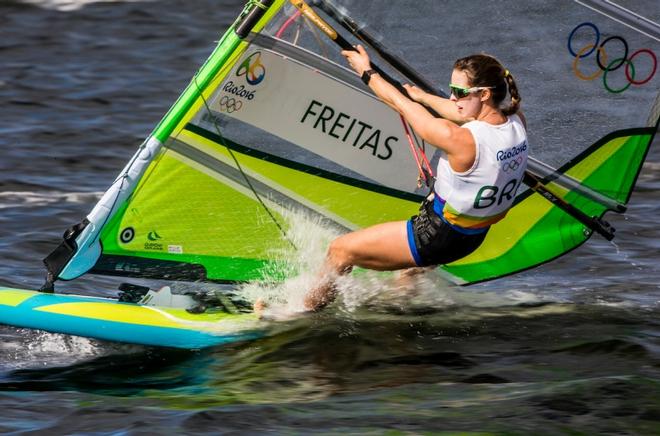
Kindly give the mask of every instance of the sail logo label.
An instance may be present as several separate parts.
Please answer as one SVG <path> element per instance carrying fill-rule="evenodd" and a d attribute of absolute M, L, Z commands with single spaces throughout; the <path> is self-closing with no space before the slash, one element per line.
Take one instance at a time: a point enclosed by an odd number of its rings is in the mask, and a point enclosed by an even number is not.
<path fill-rule="evenodd" d="M 219 107 L 221 112 L 232 113 L 240 110 L 243 106 L 243 102 L 232 97 L 225 95 L 220 99 L 219 103 Z"/>
<path fill-rule="evenodd" d="M 251 100 L 254 98 L 255 92 L 254 90 L 248 91 L 244 85 L 237 85 L 232 81 L 228 81 L 222 89 L 223 91 L 234 95 L 238 97 L 246 98 L 247 100 Z"/>
<path fill-rule="evenodd" d="M 353 147 L 360 150 L 366 150 L 379 159 L 384 160 L 390 159 L 393 154 L 392 144 L 400 140 L 395 136 L 385 136 L 381 130 L 367 123 L 316 100 L 312 100 L 302 116 L 300 123 L 312 128 Z"/>
<path fill-rule="evenodd" d="M 144 244 L 144 249 L 147 250 L 163 251 L 163 244 L 156 242 L 148 242 Z"/>
<path fill-rule="evenodd" d="M 157 241 L 163 238 L 154 230 L 148 232 L 147 237 L 148 242 L 144 243 L 144 250 L 150 250 L 163 251 L 163 244 Z"/>
<path fill-rule="evenodd" d="M 168 253 L 177 254 L 183 254 L 183 247 L 180 245 L 168 245 Z"/>
<path fill-rule="evenodd" d="M 222 86 L 221 90 L 224 94 L 216 104 L 220 111 L 228 114 L 239 111 L 243 106 L 243 100 L 250 101 L 254 99 L 256 91 L 248 86 L 244 84 L 235 83 L 234 80 L 229 80 Z M 260 84 L 265 79 L 266 70 L 264 66 L 261 62 L 262 53 L 258 51 L 245 58 L 236 70 L 235 77 L 244 77 L 248 85 L 255 86 Z"/>
<path fill-rule="evenodd" d="M 245 76 L 247 83 L 253 86 L 255 86 L 262 82 L 265 77 L 266 70 L 261 61 L 261 52 L 257 51 L 252 54 L 243 61 L 235 73 L 237 77 Z"/>

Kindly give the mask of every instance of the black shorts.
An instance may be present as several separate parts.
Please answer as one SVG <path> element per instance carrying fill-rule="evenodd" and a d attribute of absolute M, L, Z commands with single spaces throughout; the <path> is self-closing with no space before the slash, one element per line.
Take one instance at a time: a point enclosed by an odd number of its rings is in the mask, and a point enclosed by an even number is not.
<path fill-rule="evenodd" d="M 420 207 L 420 212 L 408 221 L 408 242 L 414 259 L 418 266 L 426 266 L 446 264 L 467 256 L 479 247 L 485 238 L 487 231 L 475 234 L 468 234 L 460 232 L 442 220 L 433 209 L 433 201 L 425 200 Z"/>

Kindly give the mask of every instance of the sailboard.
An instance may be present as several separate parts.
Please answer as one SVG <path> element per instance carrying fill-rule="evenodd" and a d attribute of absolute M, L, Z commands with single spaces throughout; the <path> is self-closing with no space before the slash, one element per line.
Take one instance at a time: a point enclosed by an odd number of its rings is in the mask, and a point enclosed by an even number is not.
<path fill-rule="evenodd" d="M 143 143 L 90 213 L 79 223 L 66 230 L 61 244 L 44 260 L 49 276 L 42 292 L 0 288 L 0 323 L 119 341 L 192 348 L 215 345 L 245 338 L 239 334 L 213 335 L 201 324 L 226 321 L 224 316 L 182 314 L 165 308 L 159 312 L 135 304 L 84 297 L 48 294 L 57 280 L 72 280 L 89 273 L 130 277 L 223 283 L 281 280 L 295 273 L 286 262 L 298 249 L 290 237 L 291 214 L 300 214 L 344 232 L 387 221 L 406 219 L 415 214 L 427 191 L 415 179 L 418 169 L 407 148 L 406 128 L 397 114 L 377 99 L 352 71 L 343 66 L 337 50 L 326 38 L 341 27 L 351 41 L 362 41 L 381 54 L 389 75 L 428 89 L 423 77 L 390 53 L 331 0 L 317 0 L 306 6 L 324 18 L 317 23 L 301 12 L 301 0 L 251 0 L 153 132 Z M 657 113 L 647 125 L 616 130 L 595 141 L 556 169 L 535 159 L 528 169 L 528 188 L 521 191 L 506 218 L 493 226 L 481 247 L 466 258 L 438 268 L 453 283 L 467 285 L 505 277 L 546 263 L 583 245 L 595 231 L 613 237 L 613 230 L 603 221 L 606 212 L 623 213 L 658 127 Z M 151 339 L 139 340 L 131 332 L 142 328 Z"/>
<path fill-rule="evenodd" d="M 108 341 L 172 348 L 199 349 L 256 339 L 264 335 L 263 328 L 260 328 L 256 314 L 251 313 L 234 313 L 223 310 L 213 310 L 200 313 L 191 313 L 184 307 L 161 306 L 120 301 L 115 298 L 105 298 L 65 294 L 57 294 L 0 287 L 0 322 L 9 325 L 80 336 Z"/>

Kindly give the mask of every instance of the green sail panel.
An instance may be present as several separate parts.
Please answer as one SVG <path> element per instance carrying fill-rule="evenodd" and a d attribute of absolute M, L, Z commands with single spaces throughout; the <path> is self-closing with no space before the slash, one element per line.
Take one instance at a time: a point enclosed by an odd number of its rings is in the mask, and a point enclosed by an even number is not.
<path fill-rule="evenodd" d="M 277 228 L 271 225 L 263 225 L 270 220 L 264 209 L 250 192 L 235 186 L 217 174 L 173 151 L 166 150 L 142 182 L 124 209 L 102 234 L 103 256 L 128 256 L 134 258 L 151 259 L 157 262 L 139 262 L 140 276 L 165 276 L 159 265 L 168 265 L 156 261 L 164 261 L 203 266 L 204 273 L 197 276 L 180 278 L 234 281 L 255 278 L 255 272 L 264 269 L 266 259 L 278 259 L 287 248 Z M 124 261 L 117 273 L 123 273 L 131 266 Z M 281 216 L 277 216 L 280 222 L 285 222 Z M 99 266 L 96 272 L 103 272 Z"/>
<path fill-rule="evenodd" d="M 292 255 L 292 249 L 245 182 L 241 174 L 231 174 L 232 162 L 227 148 L 218 144 L 213 134 L 195 129 L 199 132 L 186 131 L 179 135 L 177 143 L 170 143 L 167 150 L 155 161 L 121 214 L 107 226 L 102 236 L 104 254 L 94 272 L 139 275 L 145 277 L 162 276 L 166 265 L 162 261 L 199 266 L 204 273 L 195 270 L 191 277 L 181 274 L 169 273 L 170 277 L 217 281 L 239 281 L 281 278 L 277 271 L 277 263 Z M 232 143 L 232 152 L 261 197 L 269 202 L 269 207 L 278 222 L 287 225 L 287 219 L 277 212 L 279 205 L 287 205 L 296 211 L 308 205 L 309 211 L 342 223 L 349 229 L 414 215 L 420 201 L 417 197 L 350 179 L 319 173 L 317 169 L 290 162 Z M 269 201 L 278 194 L 278 203 Z M 373 204 L 371 208 L 363 208 L 363 204 Z M 108 265 L 107 258 L 115 260 Z"/>

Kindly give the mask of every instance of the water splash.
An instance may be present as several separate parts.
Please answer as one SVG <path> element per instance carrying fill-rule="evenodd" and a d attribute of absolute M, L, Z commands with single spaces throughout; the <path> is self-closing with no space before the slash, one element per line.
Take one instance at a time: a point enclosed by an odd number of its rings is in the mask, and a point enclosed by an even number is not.
<path fill-rule="evenodd" d="M 248 283 L 240 288 L 240 293 L 247 299 L 254 301 L 258 299 L 263 299 L 272 311 L 283 313 L 294 314 L 304 311 L 303 300 L 307 292 L 317 282 L 320 268 L 323 264 L 327 248 L 330 242 L 340 234 L 339 230 L 322 224 L 321 219 L 300 212 L 284 209 L 278 211 L 286 220 L 288 229 L 287 236 L 296 247 L 297 251 L 281 251 L 273 253 L 277 258 L 285 259 L 276 265 L 272 271 L 265 271 L 266 277 L 273 277 L 273 280 Z M 283 275 L 289 277 L 282 282 L 278 282 L 275 278 Z"/>
<path fill-rule="evenodd" d="M 47 367 L 57 365 L 69 365 L 100 356 L 106 353 L 107 349 L 99 346 L 97 342 L 91 339 L 45 332 L 36 330 L 16 329 L 20 333 L 18 342 L 13 335 L 10 340 L 3 335 L 4 339 L 0 344 L 0 349 L 2 353 L 1 365 L 3 369 L 10 369 L 14 370 L 42 366 Z"/>
<path fill-rule="evenodd" d="M 546 301 L 535 292 L 519 289 L 510 289 L 498 292 L 469 290 L 449 282 L 433 268 L 419 268 L 405 271 L 379 272 L 356 268 L 351 274 L 336 278 L 338 297 L 333 306 L 339 316 L 354 317 L 364 308 L 377 312 L 416 313 L 430 311 L 439 311 L 457 307 L 484 308 L 541 304 Z M 318 219 L 301 213 L 288 210 L 280 210 L 281 215 L 285 217 L 288 225 L 287 235 L 297 247 L 297 251 L 281 252 L 276 254 L 285 259 L 270 276 L 281 277 L 283 268 L 288 278 L 283 281 L 269 280 L 249 283 L 240 287 L 239 293 L 249 301 L 264 300 L 268 307 L 266 314 L 278 318 L 294 317 L 304 311 L 304 296 L 318 283 L 328 244 L 340 234 L 339 230 L 327 226 Z"/>

